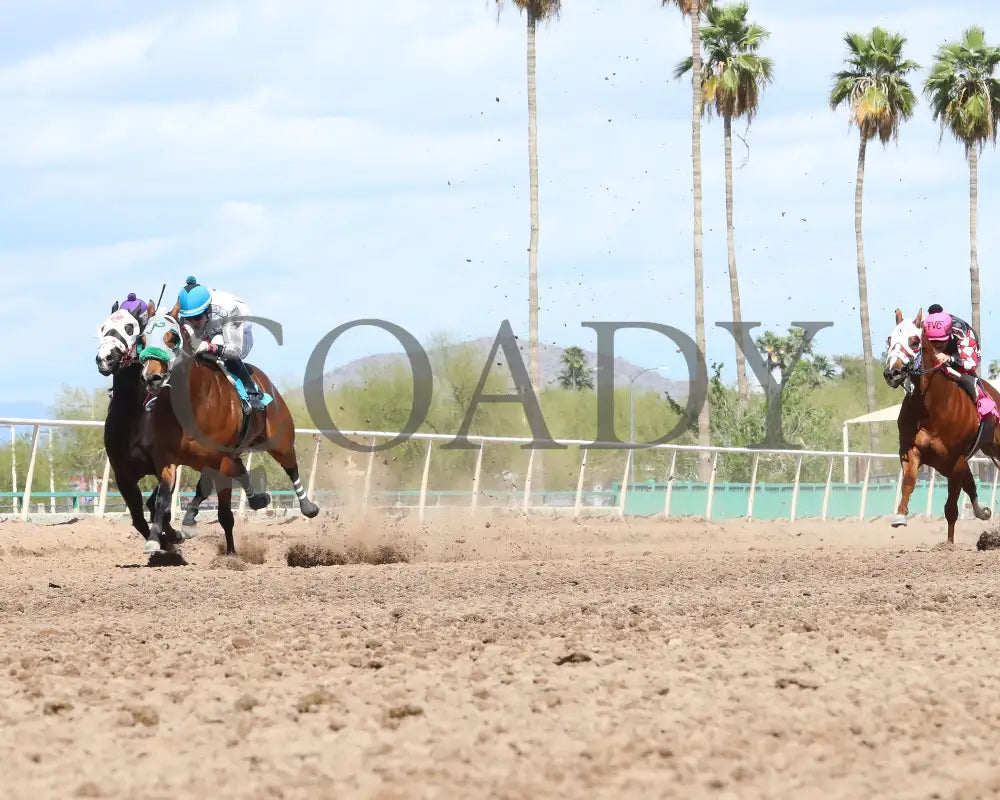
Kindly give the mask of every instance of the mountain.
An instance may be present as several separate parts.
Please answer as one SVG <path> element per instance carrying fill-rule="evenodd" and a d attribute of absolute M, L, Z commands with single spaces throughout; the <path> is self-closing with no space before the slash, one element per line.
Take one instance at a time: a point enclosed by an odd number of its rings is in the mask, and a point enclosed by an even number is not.
<path fill-rule="evenodd" d="M 409 368 L 405 352 L 395 352 L 371 355 L 357 359 L 324 374 L 324 390 L 347 385 L 364 385 L 367 370 L 380 371 L 398 365 Z M 668 379 L 652 369 L 635 379 L 634 385 L 637 390 L 653 391 L 659 394 L 668 392 L 675 401 L 683 403 L 688 393 L 688 382 Z M 564 347 L 539 343 L 542 383 L 546 386 L 558 386 L 558 376 L 563 371 L 562 356 Z M 644 369 L 622 358 L 615 358 L 614 384 L 627 388 L 629 384 L 628 376 L 634 375 Z M 471 348 L 484 366 L 495 340 L 492 336 L 448 346 L 452 348 Z M 518 339 L 518 348 L 527 370 L 529 362 L 527 339 Z M 510 375 L 502 349 L 496 355 L 500 365 L 494 365 L 493 370 Z M 592 370 L 596 370 L 597 352 L 583 349 L 588 365 Z M 436 349 L 430 348 L 427 353 L 432 357 Z"/>

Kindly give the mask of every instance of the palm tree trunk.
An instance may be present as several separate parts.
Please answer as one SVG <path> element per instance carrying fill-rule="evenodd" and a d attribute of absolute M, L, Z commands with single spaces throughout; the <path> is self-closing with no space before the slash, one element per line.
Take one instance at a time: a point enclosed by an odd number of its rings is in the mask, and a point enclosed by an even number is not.
<path fill-rule="evenodd" d="M 867 399 L 869 412 L 874 412 L 876 408 L 873 362 L 869 316 L 867 285 L 863 246 L 862 217 L 862 208 L 863 186 L 867 140 L 862 134 L 859 150 L 855 199 L 855 222 L 859 295 L 859 305 L 861 321 Z M 874 423 L 869 423 L 870 452 L 877 452 L 878 444 L 877 430 Z"/>
<path fill-rule="evenodd" d="M 537 257 L 539 222 L 538 197 L 538 166 L 536 112 L 536 48 L 535 44 L 536 20 L 529 7 L 527 18 L 527 82 L 528 104 L 528 133 L 530 196 L 530 236 L 528 252 L 529 264 L 529 355 L 531 378 L 536 395 L 541 391 L 539 351 L 538 317 L 539 304 L 538 291 Z"/>
<path fill-rule="evenodd" d="M 978 153 L 975 145 L 969 148 L 970 186 L 970 271 L 971 293 L 971 323 L 978 336 L 982 335 L 980 324 L 980 282 L 977 247 L 977 218 L 978 196 Z"/>
<path fill-rule="evenodd" d="M 727 114 L 724 119 L 725 181 L 726 181 L 725 192 L 727 223 L 727 235 L 729 272 L 733 317 L 733 321 L 738 327 L 741 322 L 741 310 L 738 278 L 735 258 L 732 165 L 732 150 L 731 117 Z M 739 334 L 737 334 L 736 357 L 738 390 L 741 407 L 746 410 L 749 404 L 745 359 Z"/>
<path fill-rule="evenodd" d="M 702 93 L 702 67 L 700 25 L 701 2 L 695 0 L 690 16 L 691 24 L 692 56 L 692 151 L 694 230 L 693 235 L 695 295 L 695 335 L 698 352 L 698 374 L 695 379 L 694 387 L 708 387 L 708 381 L 704 305 L 702 242 L 702 196 L 701 141 L 700 137 L 703 100 Z M 709 406 L 706 397 L 698 416 L 699 444 L 705 447 L 710 445 L 710 427 Z M 708 481 L 710 466 L 710 454 L 706 451 L 699 451 L 699 475 L 701 480 Z"/>
<path fill-rule="evenodd" d="M 527 73 L 528 121 L 530 232 L 528 253 L 529 269 L 529 364 L 533 391 L 541 404 L 541 379 L 539 349 L 538 315 L 539 309 L 537 257 L 539 225 L 537 129 L 536 116 L 536 18 L 529 5 L 527 12 Z M 532 479 L 537 489 L 543 489 L 545 484 L 543 459 L 544 451 L 538 451 L 536 455 Z"/>

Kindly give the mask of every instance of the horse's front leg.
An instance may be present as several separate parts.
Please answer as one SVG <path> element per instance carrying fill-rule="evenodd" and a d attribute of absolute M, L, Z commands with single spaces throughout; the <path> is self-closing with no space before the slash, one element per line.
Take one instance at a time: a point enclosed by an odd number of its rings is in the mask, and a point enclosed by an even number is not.
<path fill-rule="evenodd" d="M 955 528 L 958 517 L 958 501 L 968 469 L 964 459 L 960 459 L 951 472 L 948 478 L 948 493 L 944 508 L 945 517 L 947 522 L 947 542 L 953 545 Z"/>
<path fill-rule="evenodd" d="M 144 548 L 145 554 L 161 553 L 160 538 L 170 518 L 170 508 L 174 483 L 176 478 L 176 470 L 174 465 L 167 465 L 160 470 L 160 480 L 156 492 L 156 498 L 153 516 L 153 521 Z"/>
<path fill-rule="evenodd" d="M 891 523 L 893 527 L 905 526 L 907 522 L 907 516 L 909 512 L 908 505 L 911 495 L 916 485 L 920 464 L 920 450 L 915 445 L 900 456 L 903 470 L 900 501 L 896 514 Z"/>

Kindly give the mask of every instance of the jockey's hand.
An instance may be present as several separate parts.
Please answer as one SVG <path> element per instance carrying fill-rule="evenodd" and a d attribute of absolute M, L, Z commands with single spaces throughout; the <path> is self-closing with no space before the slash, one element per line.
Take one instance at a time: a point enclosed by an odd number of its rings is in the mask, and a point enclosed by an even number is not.
<path fill-rule="evenodd" d="M 217 357 L 220 350 L 218 346 L 207 341 L 202 341 L 197 348 L 195 352 L 196 357 L 212 358 Z"/>
<path fill-rule="evenodd" d="M 945 364 L 951 361 L 951 356 L 944 352 L 937 352 L 936 354 L 937 364 Z"/>

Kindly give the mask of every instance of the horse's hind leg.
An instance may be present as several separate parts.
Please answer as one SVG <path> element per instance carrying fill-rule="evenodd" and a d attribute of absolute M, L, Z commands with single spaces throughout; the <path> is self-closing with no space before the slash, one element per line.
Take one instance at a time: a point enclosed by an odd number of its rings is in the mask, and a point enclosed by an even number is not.
<path fill-rule="evenodd" d="M 212 489 L 212 484 L 211 477 L 203 471 L 200 476 L 196 486 L 195 494 L 185 509 L 185 514 L 182 521 L 182 532 L 185 539 L 193 538 L 196 534 L 195 528 L 197 524 L 196 516 L 201 505 L 210 494 Z"/>
<path fill-rule="evenodd" d="M 270 495 L 266 492 L 256 492 L 250 481 L 250 476 L 240 458 L 227 456 L 222 461 L 220 465 L 220 472 L 232 479 L 243 489 L 247 497 L 247 502 L 251 509 L 259 510 L 267 506 L 270 502 Z"/>
<path fill-rule="evenodd" d="M 145 539 L 149 536 L 149 525 L 145 517 L 141 491 L 135 482 L 121 479 L 116 475 L 116 484 L 126 504 L 131 516 L 133 528 Z M 150 512 L 153 510 L 150 503 Z"/>
<path fill-rule="evenodd" d="M 987 520 L 991 518 L 992 512 L 990 508 L 980 506 L 978 500 L 978 492 L 976 480 L 970 464 L 965 473 L 962 486 L 964 490 L 969 497 L 973 507 L 973 512 L 977 519 L 982 520 Z"/>
<path fill-rule="evenodd" d="M 315 518 L 319 512 L 319 507 L 307 497 L 307 494 L 301 482 L 297 460 L 293 446 L 286 449 L 269 451 L 269 455 L 282 466 L 293 486 L 303 515 L 308 518 Z"/>
<path fill-rule="evenodd" d="M 226 555 L 235 555 L 236 553 L 233 534 L 235 522 L 231 501 L 232 495 L 232 490 L 231 486 L 217 488 L 218 504 L 218 519 L 220 524 L 224 531 L 226 543 Z"/>

